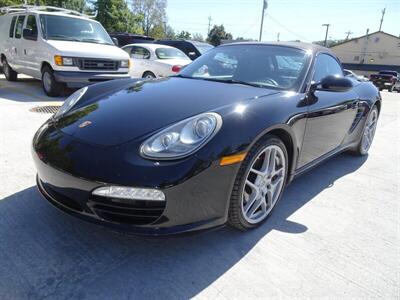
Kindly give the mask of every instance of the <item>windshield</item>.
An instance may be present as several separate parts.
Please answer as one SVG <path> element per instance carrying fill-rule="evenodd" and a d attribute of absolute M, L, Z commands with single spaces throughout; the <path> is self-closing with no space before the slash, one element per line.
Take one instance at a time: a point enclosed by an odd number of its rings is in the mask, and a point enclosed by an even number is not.
<path fill-rule="evenodd" d="M 384 75 L 389 75 L 397 77 L 397 72 L 391 71 L 380 71 L 379 74 Z"/>
<path fill-rule="evenodd" d="M 201 54 L 203 54 L 209 50 L 215 48 L 212 45 L 200 43 L 193 43 L 193 44 L 198 50 Z"/>
<path fill-rule="evenodd" d="M 43 35 L 47 40 L 54 40 L 75 41 L 93 43 L 114 45 L 111 39 L 100 23 L 93 21 L 84 19 L 69 17 L 50 15 L 41 15 L 40 18 Z"/>
<path fill-rule="evenodd" d="M 157 48 L 155 51 L 156 55 L 158 59 L 181 59 L 190 60 L 186 55 L 186 54 L 181 51 L 181 50 L 173 48 Z"/>
<path fill-rule="evenodd" d="M 218 47 L 211 50 L 206 53 L 193 62 L 180 72 L 180 76 L 198 79 L 210 80 L 231 83 L 242 83 L 260 87 L 264 87 L 282 90 L 298 90 L 304 78 L 311 56 L 305 51 L 289 47 L 280 46 L 258 45 L 244 45 L 237 45 Z"/>

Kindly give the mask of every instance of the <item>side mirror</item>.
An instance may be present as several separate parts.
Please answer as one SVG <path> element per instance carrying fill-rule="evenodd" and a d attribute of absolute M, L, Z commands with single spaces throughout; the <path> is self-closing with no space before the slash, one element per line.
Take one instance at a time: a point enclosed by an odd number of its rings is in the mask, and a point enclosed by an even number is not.
<path fill-rule="evenodd" d="M 331 75 L 327 75 L 329 76 L 324 77 L 320 82 L 312 84 L 311 89 L 313 91 L 319 90 L 323 91 L 340 92 L 344 92 L 350 90 L 353 86 L 353 81 L 346 77 L 338 77 Z"/>
<path fill-rule="evenodd" d="M 112 38 L 113 43 L 117 46 L 119 46 L 119 43 L 117 38 L 113 37 Z"/>
<path fill-rule="evenodd" d="M 29 28 L 25 28 L 23 31 L 23 38 L 29 40 L 37 40 L 37 32 L 36 34 L 33 30 Z"/>

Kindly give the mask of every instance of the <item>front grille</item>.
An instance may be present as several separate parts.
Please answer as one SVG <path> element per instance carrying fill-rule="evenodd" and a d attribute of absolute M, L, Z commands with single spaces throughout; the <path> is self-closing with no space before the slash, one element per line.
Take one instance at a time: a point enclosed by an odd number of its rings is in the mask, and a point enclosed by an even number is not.
<path fill-rule="evenodd" d="M 53 114 L 57 112 L 60 107 L 60 105 L 52 105 L 48 106 L 39 106 L 31 108 L 29 111 L 39 113 L 46 113 Z"/>
<path fill-rule="evenodd" d="M 41 182 L 41 184 L 48 195 L 57 202 L 70 209 L 75 211 L 82 212 L 83 210 L 82 206 L 77 202 L 74 200 L 70 198 L 65 196 L 54 189 L 48 184 Z"/>
<path fill-rule="evenodd" d="M 86 59 L 78 59 L 78 63 L 77 64 L 80 70 L 102 70 L 113 71 L 118 70 L 119 66 L 119 62 L 117 61 L 112 60 Z"/>
<path fill-rule="evenodd" d="M 102 219 L 113 222 L 137 225 L 144 225 L 153 223 L 161 216 L 165 208 L 165 201 L 128 200 L 119 200 L 99 197 L 95 197 L 88 202 L 88 205 L 95 214 Z"/>

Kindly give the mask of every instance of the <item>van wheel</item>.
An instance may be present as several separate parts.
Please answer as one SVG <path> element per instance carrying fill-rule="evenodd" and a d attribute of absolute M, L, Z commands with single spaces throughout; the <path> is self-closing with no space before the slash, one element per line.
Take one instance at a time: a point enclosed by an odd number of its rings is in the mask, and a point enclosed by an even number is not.
<path fill-rule="evenodd" d="M 147 71 L 143 74 L 142 78 L 151 79 L 152 79 L 156 78 L 155 74 L 149 71 Z"/>
<path fill-rule="evenodd" d="M 6 58 L 3 58 L 3 62 L 2 60 L 3 66 L 3 71 L 5 75 L 5 78 L 9 81 L 17 81 L 18 77 L 18 73 L 13 70 L 9 65 Z"/>
<path fill-rule="evenodd" d="M 45 66 L 42 71 L 42 85 L 43 89 L 46 94 L 47 95 L 51 97 L 56 97 L 61 95 L 65 88 L 65 84 L 56 81 L 55 77 L 54 76 L 53 71 L 49 66 Z"/>

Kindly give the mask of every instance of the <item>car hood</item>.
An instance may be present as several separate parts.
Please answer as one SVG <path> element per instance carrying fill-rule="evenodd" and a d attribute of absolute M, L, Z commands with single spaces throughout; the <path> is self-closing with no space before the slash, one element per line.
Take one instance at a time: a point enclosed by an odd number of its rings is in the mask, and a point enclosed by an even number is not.
<path fill-rule="evenodd" d="M 148 135 L 167 126 L 184 119 L 205 112 L 214 111 L 241 101 L 249 101 L 253 98 L 277 93 L 277 91 L 235 84 L 231 84 L 184 78 L 171 77 L 169 78 L 146 81 L 138 81 L 127 85 L 119 90 L 100 96 L 95 99 L 86 99 L 84 105 L 56 121 L 56 127 L 65 133 L 71 135 L 84 142 L 104 146 L 115 146 L 135 139 L 144 138 Z"/>
<path fill-rule="evenodd" d="M 50 40 L 46 41 L 58 52 L 57 54 L 64 56 L 78 57 L 97 58 L 114 59 L 116 60 L 129 59 L 129 55 L 124 51 L 114 45 L 106 45 L 102 44 L 90 43 L 71 41 Z"/>

